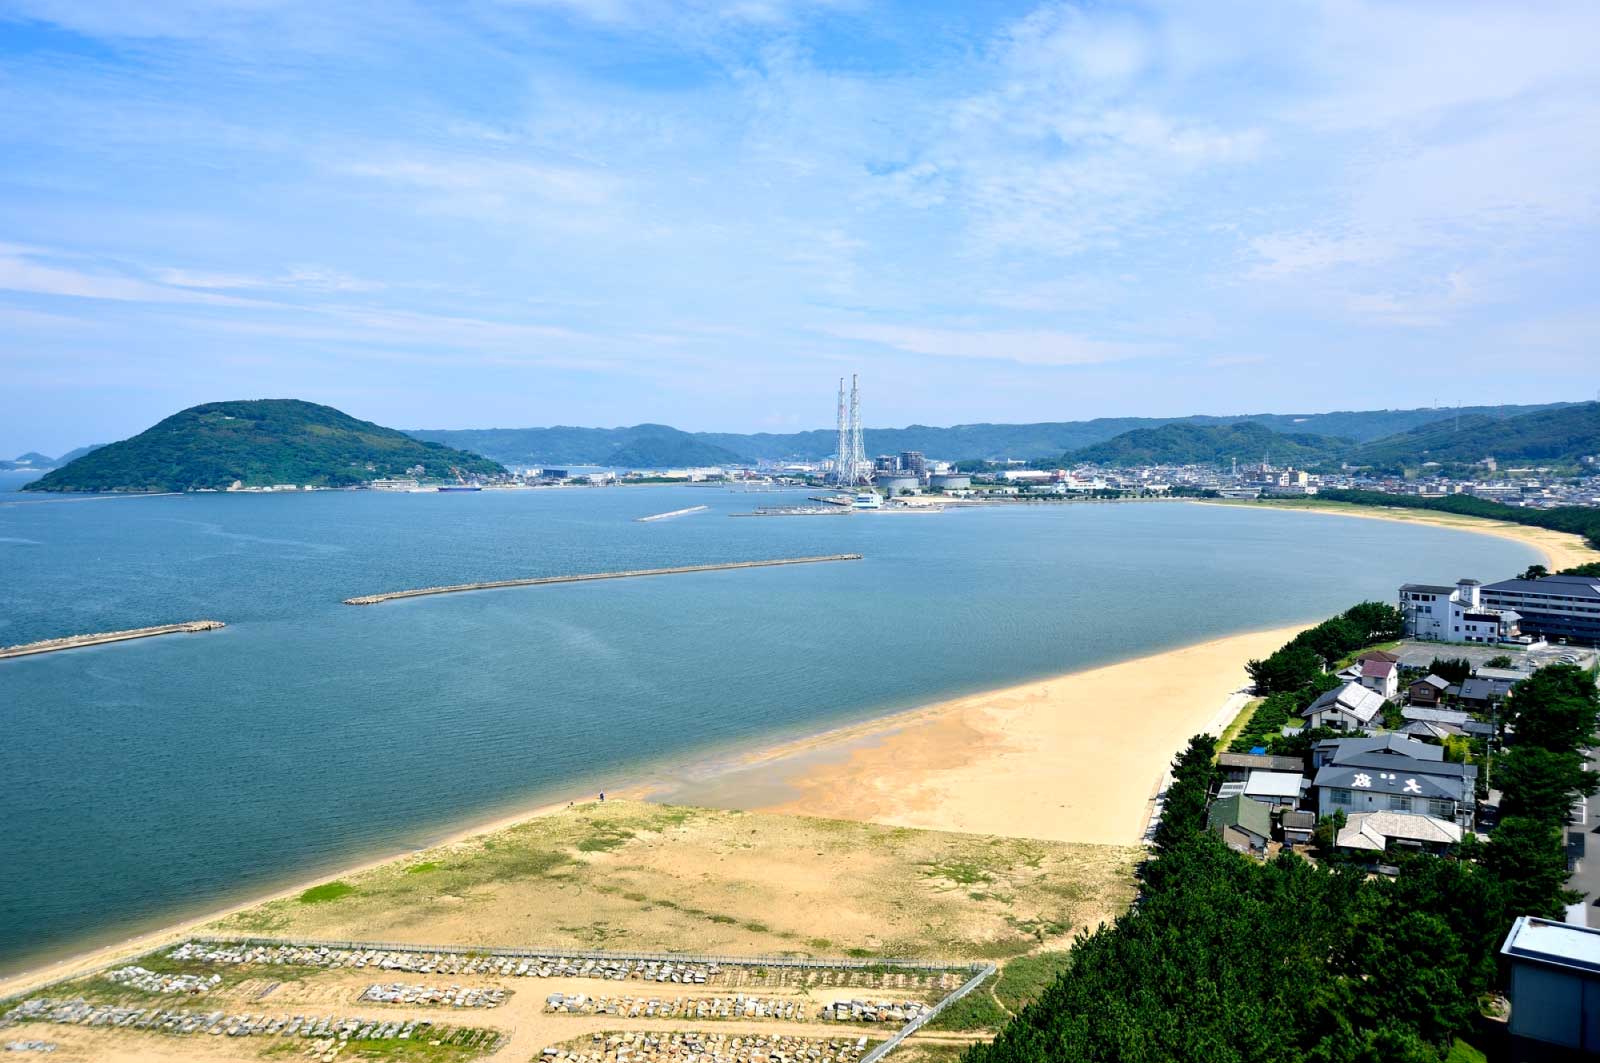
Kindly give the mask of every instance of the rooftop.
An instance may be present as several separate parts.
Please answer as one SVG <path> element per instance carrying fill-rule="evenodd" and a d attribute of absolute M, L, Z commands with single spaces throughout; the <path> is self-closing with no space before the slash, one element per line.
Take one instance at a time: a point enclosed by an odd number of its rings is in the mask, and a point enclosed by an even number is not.
<path fill-rule="evenodd" d="M 1209 828 L 1240 827 L 1265 838 L 1271 838 L 1271 811 L 1265 804 L 1241 795 L 1236 795 L 1220 799 L 1213 803 L 1208 813 L 1207 822 Z"/>
<path fill-rule="evenodd" d="M 1526 916 L 1517 918 L 1501 950 L 1503 956 L 1592 973 L 1600 974 L 1600 930 Z"/>
<path fill-rule="evenodd" d="M 1239 753 L 1225 752 L 1218 755 L 1218 766 L 1224 768 L 1260 769 L 1270 771 L 1289 771 L 1298 773 L 1304 770 L 1304 763 L 1302 758 L 1251 753 Z"/>
<path fill-rule="evenodd" d="M 1535 580 L 1515 578 L 1487 585 L 1484 589 L 1488 593 L 1511 593 L 1567 597 L 1600 598 L 1600 577 L 1568 576 L 1554 575 Z"/>
<path fill-rule="evenodd" d="M 1300 715 L 1309 717 L 1319 712 L 1337 710 L 1343 711 L 1363 724 L 1371 722 L 1381 711 L 1384 700 L 1381 695 L 1356 683 L 1349 683 L 1345 686 L 1323 693 Z"/>
<path fill-rule="evenodd" d="M 1448 784 L 1445 778 L 1413 772 L 1400 772 L 1361 767 L 1327 765 L 1319 769 L 1314 781 L 1314 786 L 1367 791 L 1404 796 L 1456 800 L 1462 800 L 1462 786 Z"/>
<path fill-rule="evenodd" d="M 1302 793 L 1303 776 L 1298 772 L 1282 772 L 1258 770 L 1251 770 L 1246 781 L 1245 794 L 1252 796 L 1298 798 Z"/>
<path fill-rule="evenodd" d="M 1384 850 L 1389 840 L 1394 839 L 1440 844 L 1454 844 L 1460 842 L 1463 832 L 1457 824 L 1426 815 L 1379 811 L 1355 814 L 1349 817 L 1347 824 L 1337 835 L 1336 844 L 1343 847 L 1378 851 Z"/>
<path fill-rule="evenodd" d="M 1443 751 L 1439 747 L 1405 738 L 1397 735 L 1381 735 L 1369 738 L 1327 739 L 1317 744 L 1317 750 L 1327 756 L 1331 763 L 1343 763 L 1352 758 L 1372 754 L 1388 756 L 1402 756 L 1421 761 L 1443 761 Z"/>

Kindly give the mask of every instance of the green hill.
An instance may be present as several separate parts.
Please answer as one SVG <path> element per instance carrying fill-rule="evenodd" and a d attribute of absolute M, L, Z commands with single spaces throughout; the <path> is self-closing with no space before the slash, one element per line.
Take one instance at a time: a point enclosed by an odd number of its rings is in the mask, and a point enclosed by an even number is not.
<path fill-rule="evenodd" d="M 1063 457 L 1066 462 L 1121 466 L 1161 464 L 1224 464 L 1232 461 L 1253 462 L 1266 458 L 1279 465 L 1290 464 L 1303 467 L 1332 459 L 1350 447 L 1348 441 L 1315 435 L 1280 433 L 1258 423 L 1246 422 L 1226 425 L 1169 424 L 1158 428 L 1135 429 L 1098 444 L 1071 451 Z"/>
<path fill-rule="evenodd" d="M 912 450 L 940 459 L 1050 459 L 1137 429 L 1150 429 L 1172 424 L 1207 426 L 1254 422 L 1283 434 L 1334 437 L 1362 442 L 1463 415 L 1500 419 L 1557 408 L 1564 404 L 1525 406 L 1486 406 L 1455 409 L 1426 408 L 1406 410 L 1347 411 L 1313 414 L 1196 415 L 1173 418 L 1121 417 L 1074 421 L 1009 424 L 979 423 L 940 427 L 920 425 L 865 429 L 864 441 L 868 456 Z M 826 428 L 790 433 L 682 433 L 726 453 L 696 461 L 672 460 L 653 449 L 630 451 L 639 434 L 666 426 L 641 425 L 614 428 L 549 427 L 411 431 L 412 436 L 467 449 L 503 462 L 529 465 L 554 464 L 637 465 L 712 464 L 736 460 L 816 460 L 834 454 L 836 433 Z M 614 460 L 618 451 L 650 460 Z"/>
<path fill-rule="evenodd" d="M 179 491 L 205 488 L 225 489 L 237 480 L 247 487 L 280 484 L 343 486 L 399 475 L 420 464 L 428 477 L 449 477 L 453 466 L 468 474 L 493 474 L 505 471 L 498 463 L 351 417 L 335 409 L 303 401 L 282 399 L 209 403 L 181 411 L 132 438 L 95 449 L 25 486 L 24 491 Z"/>
<path fill-rule="evenodd" d="M 1345 457 L 1352 464 L 1382 467 L 1415 466 L 1431 460 L 1443 464 L 1470 464 L 1492 456 L 1499 464 L 1532 463 L 1572 464 L 1585 455 L 1600 454 L 1600 403 L 1589 402 L 1502 419 L 1468 414 L 1416 428 L 1358 446 Z"/>

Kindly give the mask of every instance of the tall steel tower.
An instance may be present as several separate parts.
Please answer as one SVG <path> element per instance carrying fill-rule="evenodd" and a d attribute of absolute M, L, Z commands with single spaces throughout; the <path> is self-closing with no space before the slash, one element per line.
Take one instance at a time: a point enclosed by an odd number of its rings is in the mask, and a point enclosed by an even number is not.
<path fill-rule="evenodd" d="M 860 413 L 858 379 L 853 373 L 850 400 L 850 465 L 853 485 L 864 484 L 870 481 L 870 466 L 866 459 L 864 451 L 863 430 Z"/>
<path fill-rule="evenodd" d="M 832 479 L 835 485 L 842 488 L 847 488 L 854 485 L 854 472 L 852 464 L 852 441 L 850 423 L 847 419 L 847 411 L 843 377 L 839 381 L 837 412 L 837 439 Z"/>

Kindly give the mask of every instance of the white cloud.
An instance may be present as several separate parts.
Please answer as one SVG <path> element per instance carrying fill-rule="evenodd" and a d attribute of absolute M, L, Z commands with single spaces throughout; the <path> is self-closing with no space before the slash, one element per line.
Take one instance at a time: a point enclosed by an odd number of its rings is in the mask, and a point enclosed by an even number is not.
<path fill-rule="evenodd" d="M 995 360 L 1040 366 L 1092 365 L 1125 360 L 1155 353 L 1152 347 L 1131 344 L 1107 342 L 1069 333 L 1045 330 L 959 330 L 913 326 L 866 324 L 828 325 L 822 330 L 832 336 L 882 345 L 906 352 L 948 358 Z"/>

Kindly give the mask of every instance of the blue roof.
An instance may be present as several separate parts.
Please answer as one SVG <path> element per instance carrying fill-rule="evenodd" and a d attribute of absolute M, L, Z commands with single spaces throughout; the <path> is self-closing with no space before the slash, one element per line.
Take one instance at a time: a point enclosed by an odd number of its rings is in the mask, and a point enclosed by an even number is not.
<path fill-rule="evenodd" d="M 1261 755 L 1266 754 L 1267 750 L 1265 746 L 1253 746 L 1249 751 L 1250 754 Z"/>

